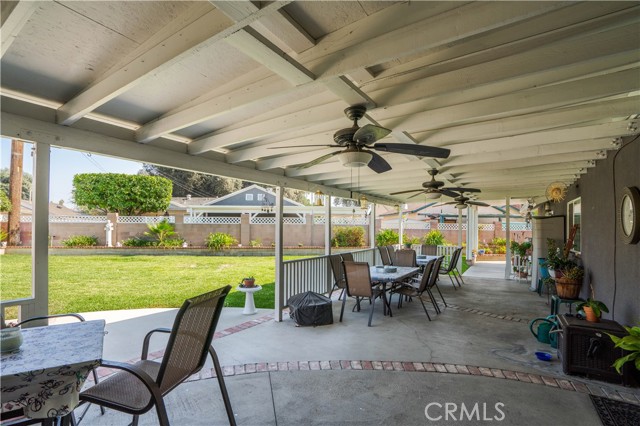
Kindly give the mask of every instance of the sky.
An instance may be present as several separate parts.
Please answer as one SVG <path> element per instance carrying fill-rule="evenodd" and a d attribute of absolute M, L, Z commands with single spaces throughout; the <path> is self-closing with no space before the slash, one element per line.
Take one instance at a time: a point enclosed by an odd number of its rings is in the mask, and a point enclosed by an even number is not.
<path fill-rule="evenodd" d="M 56 203 L 63 199 L 65 205 L 72 206 L 72 183 L 74 175 L 80 173 L 100 173 L 105 172 L 116 173 L 137 174 L 142 167 L 141 163 L 76 151 L 53 147 L 51 153 L 50 186 L 50 200 Z M 11 159 L 11 139 L 1 138 L 0 145 L 0 168 L 9 168 Z M 33 164 L 30 152 L 32 144 L 25 144 L 24 151 L 24 172 L 33 174 Z"/>

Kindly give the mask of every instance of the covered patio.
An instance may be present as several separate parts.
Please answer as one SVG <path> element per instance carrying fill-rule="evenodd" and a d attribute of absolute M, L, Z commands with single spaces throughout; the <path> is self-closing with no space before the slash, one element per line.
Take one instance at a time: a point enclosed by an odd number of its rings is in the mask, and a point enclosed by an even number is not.
<path fill-rule="evenodd" d="M 429 324 L 413 302 L 392 319 L 379 317 L 372 329 L 351 313 L 344 323 L 321 328 L 293 328 L 283 316 L 286 298 L 293 291 L 328 290 L 331 275 L 326 260 L 318 260 L 302 273 L 290 275 L 283 261 L 283 188 L 293 188 L 326 195 L 325 215 L 331 217 L 332 196 L 390 205 L 433 194 L 406 191 L 420 189 L 432 168 L 445 187 L 481 189 L 466 195 L 472 200 L 530 201 L 541 218 L 548 185 L 557 181 L 567 188 L 564 199 L 552 204 L 555 215 L 568 215 L 570 204 L 581 198 L 581 257 L 588 279 L 611 311 L 605 318 L 634 326 L 640 316 L 640 246 L 623 239 L 618 208 L 625 189 L 640 186 L 638 123 L 640 111 L 640 2 L 619 2 L 311 2 L 281 1 L 262 3 L 209 0 L 189 2 L 23 1 L 2 3 L 1 136 L 34 143 L 33 298 L 1 304 L 19 306 L 23 318 L 48 313 L 48 193 L 56 177 L 49 174 L 49 157 L 52 146 L 241 179 L 275 187 L 276 309 L 271 320 L 215 341 L 230 376 L 234 406 L 244 406 L 242 424 L 363 421 L 356 413 L 368 413 L 370 422 L 424 422 L 424 398 L 405 411 L 407 382 L 414 386 L 412 395 L 460 392 L 461 401 L 477 401 L 488 393 L 506 398 L 515 425 L 542 420 L 550 424 L 593 423 L 596 418 L 586 394 L 607 391 L 581 387 L 582 380 L 558 376 L 557 365 L 531 361 L 536 344 L 526 329 L 527 320 L 548 313 L 544 301 L 521 284 L 503 279 L 511 275 L 510 260 L 490 278 L 470 278 L 460 291 L 447 293 L 453 305 Z M 348 106 L 366 110 L 356 126 L 375 125 L 391 131 L 374 144 L 348 143 L 333 134 L 354 124 L 343 112 Z M 368 391 L 362 399 L 338 385 L 344 378 L 359 381 Z M 211 414 L 186 405 L 182 415 L 192 411 L 195 425 Z M 354 165 L 349 149 L 376 154 Z M 424 374 L 409 371 L 415 363 L 437 370 Z M 631 391 L 608 394 L 639 403 Z M 477 228 L 473 206 L 466 206 L 470 227 Z M 330 255 L 331 225 L 325 231 L 325 254 Z M 307 402 L 322 392 L 328 397 L 321 406 Z M 209 385 L 203 379 L 186 385 L 195 391 Z M 478 242 L 467 239 L 467 257 Z M 411 155 L 429 150 L 450 155 Z M 580 296 L 589 297 L 589 285 L 584 285 Z M 356 380 L 352 371 L 360 366 L 363 370 Z M 376 262 L 373 248 L 365 260 Z M 548 383 L 541 376 L 561 378 Z M 360 404 L 340 404 L 346 398 Z"/>
<path fill-rule="evenodd" d="M 400 309 L 395 309 L 393 318 L 374 315 L 374 327 L 366 327 L 367 314 L 347 311 L 343 323 L 337 322 L 340 304 L 334 299 L 334 325 L 318 327 L 297 327 L 287 315 L 282 324 L 272 322 L 273 314 L 264 309 L 252 317 L 243 316 L 239 309 L 225 308 L 214 343 L 220 355 L 238 424 L 256 425 L 291 424 L 425 424 L 425 407 L 432 402 L 443 404 L 429 406 L 429 415 L 445 424 L 460 423 L 462 403 L 470 411 L 479 403 L 481 417 L 464 418 L 463 424 L 476 424 L 483 419 L 483 402 L 487 418 L 501 417 L 494 404 L 503 403 L 504 424 L 523 425 L 546 424 L 563 425 L 600 423 L 588 395 L 604 396 L 636 404 L 640 403 L 639 390 L 563 374 L 557 356 L 550 362 L 536 360 L 534 351 L 550 349 L 548 345 L 538 343 L 528 330 L 528 320 L 549 314 L 546 299 L 528 291 L 526 285 L 500 279 L 501 265 L 481 263 L 472 267 L 465 275 L 466 284 L 461 291 L 441 285 L 449 307 L 428 323 L 418 302 L 407 303 Z M 169 417 L 177 424 L 224 424 L 226 419 L 218 390 L 209 367 L 168 397 Z M 171 324 L 175 310 L 109 323 L 105 342 L 105 358 L 130 361 L 139 357 L 139 348 L 129 342 L 141 340 L 147 329 Z M 94 425 L 126 424 L 127 417 L 112 410 L 103 416 L 92 406 L 85 420 Z M 445 421 L 444 405 L 448 402 L 458 404 L 453 417 Z M 141 424 L 156 424 L 155 414 L 151 412 L 141 418 Z M 155 349 L 161 349 L 163 343 L 157 341 Z M 106 316 L 95 312 L 95 318 Z"/>

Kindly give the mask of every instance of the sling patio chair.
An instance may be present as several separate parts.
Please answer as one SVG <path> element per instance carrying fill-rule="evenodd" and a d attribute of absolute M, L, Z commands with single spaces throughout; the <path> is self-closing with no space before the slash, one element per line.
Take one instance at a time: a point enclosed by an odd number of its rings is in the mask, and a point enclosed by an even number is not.
<path fill-rule="evenodd" d="M 396 252 L 396 261 L 394 262 L 394 266 L 414 267 L 417 266 L 416 259 L 416 254 L 415 250 L 409 249 L 402 249 L 397 251 Z"/>
<path fill-rule="evenodd" d="M 378 249 L 380 253 L 381 259 L 383 265 L 391 265 L 391 260 L 387 246 L 378 246 Z"/>
<path fill-rule="evenodd" d="M 345 276 L 347 287 L 346 286 L 347 295 L 356 298 L 356 305 L 359 311 L 359 305 L 360 299 L 367 298 L 370 300 L 370 308 L 368 326 L 371 326 L 372 317 L 375 305 L 375 298 L 382 297 L 385 309 L 389 309 L 389 315 L 392 316 L 391 309 L 385 293 L 381 288 L 372 286 L 370 275 L 369 264 L 366 262 L 358 262 L 344 261 Z M 346 296 L 343 300 L 340 317 L 340 323 L 342 321 L 346 300 Z"/>
<path fill-rule="evenodd" d="M 402 300 L 403 296 L 407 298 L 418 298 L 420 301 L 429 321 L 431 321 L 431 318 L 424 304 L 423 295 L 425 292 L 431 301 L 437 313 L 438 313 L 438 308 L 428 287 L 429 282 L 436 259 L 432 259 L 425 266 L 424 272 L 419 279 L 414 279 L 414 283 L 418 285 L 405 284 L 397 286 L 391 290 L 391 295 L 395 294 L 399 294 L 398 307 L 399 309 L 402 305 Z"/>
<path fill-rule="evenodd" d="M 439 274 L 447 275 L 450 279 L 455 291 L 456 289 L 456 283 L 461 286 L 457 276 L 454 271 L 456 268 L 456 263 L 462 248 L 457 248 L 452 255 L 448 265 L 439 269 Z M 453 281 L 455 277 L 455 282 Z"/>
<path fill-rule="evenodd" d="M 133 415 L 133 426 L 137 426 L 139 415 L 146 413 L 155 406 L 160 426 L 168 426 L 169 422 L 163 398 L 166 395 L 204 366 L 207 354 L 211 356 L 230 426 L 236 424 L 217 354 L 211 345 L 214 333 L 224 304 L 224 300 L 232 286 L 222 288 L 188 299 L 183 304 L 176 316 L 172 329 L 160 328 L 152 330 L 144 337 L 141 360 L 133 364 L 110 361 L 103 361 L 101 366 L 122 370 L 80 393 L 80 401 L 92 403 Z M 161 363 L 147 360 L 150 339 L 155 332 L 170 333 Z"/>
<path fill-rule="evenodd" d="M 342 257 L 338 254 L 329 256 L 329 259 L 334 279 L 334 283 L 331 291 L 328 297 L 330 297 L 336 289 L 342 289 L 338 300 L 342 300 L 346 286 L 346 282 L 345 278 L 344 267 L 342 263 Z"/>
<path fill-rule="evenodd" d="M 346 253 L 341 253 L 340 255 L 343 262 L 346 261 L 354 261 L 353 254 L 350 252 L 344 252 Z"/>
<path fill-rule="evenodd" d="M 391 264 L 391 265 L 395 265 L 396 259 L 396 251 L 394 246 L 392 245 L 386 245 L 389 256 Z"/>

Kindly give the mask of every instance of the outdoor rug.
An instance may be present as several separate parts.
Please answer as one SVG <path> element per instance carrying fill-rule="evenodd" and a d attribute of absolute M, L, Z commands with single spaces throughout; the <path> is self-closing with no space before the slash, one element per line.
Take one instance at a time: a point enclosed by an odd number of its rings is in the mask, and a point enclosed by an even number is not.
<path fill-rule="evenodd" d="M 591 395 L 591 399 L 604 426 L 635 426 L 640 425 L 640 405 L 633 404 L 607 398 Z"/>

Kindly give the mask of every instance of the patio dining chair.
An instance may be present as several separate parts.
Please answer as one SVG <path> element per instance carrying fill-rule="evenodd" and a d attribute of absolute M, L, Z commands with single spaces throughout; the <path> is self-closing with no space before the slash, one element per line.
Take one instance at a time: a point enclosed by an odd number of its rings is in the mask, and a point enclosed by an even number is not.
<path fill-rule="evenodd" d="M 393 266 L 409 267 L 413 267 L 417 266 L 416 259 L 416 254 L 415 250 L 409 249 L 402 249 L 397 251 L 396 252 L 396 260 Z"/>
<path fill-rule="evenodd" d="M 139 415 L 146 413 L 155 406 L 160 426 L 170 425 L 163 397 L 192 375 L 202 369 L 209 353 L 212 360 L 230 426 L 236 424 L 217 354 L 211 345 L 214 333 L 223 307 L 224 301 L 231 287 L 227 286 L 189 299 L 186 299 L 176 316 L 172 329 L 160 328 L 152 330 L 144 337 L 141 360 L 133 364 L 109 361 L 103 361 L 102 366 L 121 370 L 80 394 L 81 403 L 88 402 L 133 415 L 133 426 L 138 424 Z M 151 336 L 157 332 L 170 334 L 162 361 L 156 362 L 147 359 Z"/>
<path fill-rule="evenodd" d="M 378 246 L 378 249 L 380 253 L 381 259 L 383 265 L 391 265 L 391 260 L 387 246 Z"/>
<path fill-rule="evenodd" d="M 388 252 L 391 264 L 391 265 L 395 265 L 396 259 L 396 251 L 394 246 L 392 245 L 387 245 L 386 247 Z"/>
<path fill-rule="evenodd" d="M 451 281 L 455 291 L 456 289 L 456 283 L 461 286 L 457 276 L 454 270 L 456 270 L 456 264 L 460 253 L 463 248 L 457 248 L 452 255 L 450 259 L 449 264 L 445 267 L 440 267 L 439 274 L 443 275 L 447 275 Z M 453 281 L 455 277 L 455 282 Z"/>
<path fill-rule="evenodd" d="M 390 306 L 386 297 L 385 291 L 379 287 L 372 286 L 368 262 L 357 262 L 345 261 L 344 264 L 346 283 L 346 287 L 347 295 L 356 298 L 356 306 L 359 307 L 360 300 L 366 298 L 370 299 L 370 307 L 368 325 L 370 328 L 376 298 L 380 297 L 383 299 L 384 307 L 389 310 L 389 315 L 392 316 Z M 340 323 L 342 321 L 346 299 L 344 296 L 341 311 L 340 318 Z"/>
<path fill-rule="evenodd" d="M 346 253 L 341 253 L 340 255 L 343 262 L 346 261 L 354 261 L 353 254 L 350 252 L 344 252 Z"/>
<path fill-rule="evenodd" d="M 424 272 L 419 279 L 414 279 L 414 285 L 406 284 L 395 287 L 391 291 L 391 295 L 395 294 L 399 294 L 398 307 L 399 309 L 402 305 L 402 300 L 403 296 L 407 298 L 418 298 L 420 301 L 429 321 L 431 321 L 431 318 L 424 304 L 423 295 L 425 292 L 431 301 L 437 314 L 439 310 L 435 302 L 428 286 L 436 259 L 432 259 L 425 266 Z"/>
<path fill-rule="evenodd" d="M 345 276 L 344 269 L 342 262 L 342 257 L 338 254 L 329 256 L 329 259 L 334 279 L 334 283 L 331 291 L 328 297 L 330 297 L 336 289 L 342 289 L 338 300 L 342 300 L 346 286 Z"/>

